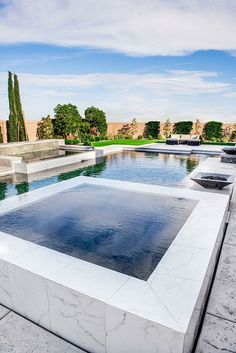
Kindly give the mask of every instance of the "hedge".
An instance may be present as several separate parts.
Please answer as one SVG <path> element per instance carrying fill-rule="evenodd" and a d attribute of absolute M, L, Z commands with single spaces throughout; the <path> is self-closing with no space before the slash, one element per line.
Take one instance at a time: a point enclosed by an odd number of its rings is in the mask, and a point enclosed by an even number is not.
<path fill-rule="evenodd" d="M 176 123 L 175 122 L 174 129 L 175 133 L 178 134 L 190 134 L 193 126 L 193 122 L 191 121 L 181 121 Z"/>
<path fill-rule="evenodd" d="M 207 140 L 212 141 L 210 140 L 220 140 L 222 137 L 222 128 L 223 124 L 222 122 L 214 121 L 210 121 L 206 123 L 204 127 L 203 134 L 204 139 Z M 214 141 L 216 142 L 218 141 Z"/>
<path fill-rule="evenodd" d="M 152 136 L 152 138 L 157 138 L 157 136 L 160 132 L 160 121 L 150 121 L 145 124 L 145 136 L 148 137 L 148 136 Z"/>

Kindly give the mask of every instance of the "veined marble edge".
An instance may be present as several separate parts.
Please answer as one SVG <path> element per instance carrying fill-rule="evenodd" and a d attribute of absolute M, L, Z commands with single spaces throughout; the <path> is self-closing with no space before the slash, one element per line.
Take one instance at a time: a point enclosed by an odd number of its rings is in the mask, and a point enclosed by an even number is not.
<path fill-rule="evenodd" d="M 71 180 L 64 181 L 60 183 L 47 186 L 43 188 L 35 190 L 25 195 L 27 197 L 17 196 L 4 201 L 9 201 L 10 204 L 8 210 L 2 211 L 0 213 L 1 214 L 8 212 L 11 210 L 48 197 L 54 194 L 74 187 L 81 184 L 88 184 L 109 186 L 118 188 L 135 190 L 139 192 L 142 191 L 148 191 L 152 193 L 161 194 L 167 195 L 167 192 L 173 196 L 178 196 L 183 193 L 183 189 L 179 189 L 171 187 L 164 187 L 134 183 L 102 179 L 94 179 L 87 177 L 80 176 Z M 224 198 L 226 202 L 230 197 L 227 195 L 221 195 L 189 190 L 184 190 L 185 192 L 184 198 L 191 198 L 199 200 L 199 207 L 202 202 L 207 203 L 210 201 L 222 202 Z M 11 205 L 14 201 L 14 200 L 18 200 L 19 202 L 17 206 L 15 207 Z M 63 286 L 63 283 L 54 282 Z M 50 277 L 46 280 L 53 281 Z M 63 254 L 59 253 L 63 256 L 69 256 L 64 254 Z M 95 298 L 93 299 L 101 301 L 100 299 Z M 112 272 L 110 269 L 105 269 L 108 271 Z M 35 244 L 38 248 L 40 245 Z M 107 300 L 106 304 L 110 305 Z M 222 206 L 222 207 L 226 207 L 226 204 Z M 4 236 L 0 238 L 0 239 L 4 239 Z M 12 261 L 2 260 L 8 262 Z M 131 312 L 134 316 L 136 314 Z M 115 292 L 118 293 L 119 289 Z M 203 196 L 204 194 L 204 198 L 199 196 Z M 28 256 L 25 253 L 24 256 Z M 176 238 L 179 236 L 177 234 Z M 94 266 L 98 265 L 93 264 Z M 8 235 L 7 233 L 4 234 Z M 80 293 L 84 294 L 83 292 Z"/>

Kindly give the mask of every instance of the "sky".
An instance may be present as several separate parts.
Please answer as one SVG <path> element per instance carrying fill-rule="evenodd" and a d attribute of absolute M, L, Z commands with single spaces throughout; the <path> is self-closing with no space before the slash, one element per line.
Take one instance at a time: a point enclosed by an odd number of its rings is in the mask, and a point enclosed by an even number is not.
<path fill-rule="evenodd" d="M 20 82 L 22 102 L 26 119 L 34 120 L 53 113 L 53 108 L 58 104 L 72 103 L 78 106 L 81 116 L 88 106 L 95 106 L 106 112 L 108 121 L 129 121 L 135 117 L 138 121 L 159 120 L 163 121 L 168 118 L 172 121 L 201 119 L 199 121 L 218 120 L 225 122 L 236 122 L 236 0 L 69 0 L 0 0 L 0 119 L 8 119 L 7 71 L 17 72 Z"/>

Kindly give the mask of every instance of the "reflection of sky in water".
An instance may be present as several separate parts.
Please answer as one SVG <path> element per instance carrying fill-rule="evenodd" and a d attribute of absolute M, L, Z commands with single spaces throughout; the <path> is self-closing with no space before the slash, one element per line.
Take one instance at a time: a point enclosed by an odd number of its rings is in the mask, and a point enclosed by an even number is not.
<path fill-rule="evenodd" d="M 41 201 L 0 217 L 0 230 L 53 249 L 108 268 L 146 280 L 153 271 L 178 232 L 181 228 L 196 204 L 194 201 L 145 193 L 118 190 L 101 186 L 83 185 Z"/>
<path fill-rule="evenodd" d="M 200 160 L 204 160 L 207 156 L 203 155 L 190 155 L 190 156 L 158 153 L 138 152 L 124 152 L 104 157 L 100 162 L 95 165 L 75 170 L 55 176 L 42 178 L 38 180 L 16 184 L 0 182 L 0 199 L 22 193 L 45 186 L 81 175 L 111 179 L 124 180 L 138 182 L 161 185 L 174 185 L 179 182 L 197 166 Z"/>

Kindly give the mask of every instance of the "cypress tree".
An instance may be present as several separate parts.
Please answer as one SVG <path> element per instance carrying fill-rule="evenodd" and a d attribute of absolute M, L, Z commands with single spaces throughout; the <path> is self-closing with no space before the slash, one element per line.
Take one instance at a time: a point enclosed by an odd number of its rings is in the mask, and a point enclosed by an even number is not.
<path fill-rule="evenodd" d="M 16 108 L 15 103 L 14 90 L 12 77 L 12 73 L 10 72 L 8 72 L 8 90 L 9 110 L 9 120 L 7 126 L 7 132 L 8 142 L 17 142 L 18 140 L 18 122 Z"/>
<path fill-rule="evenodd" d="M 18 141 L 26 141 L 28 140 L 25 127 L 25 123 L 23 114 L 21 101 L 20 94 L 18 78 L 16 74 L 14 74 L 14 96 L 16 111 L 18 123 Z"/>
<path fill-rule="evenodd" d="M 3 143 L 3 138 L 1 126 L 0 128 L 0 143 Z"/>

